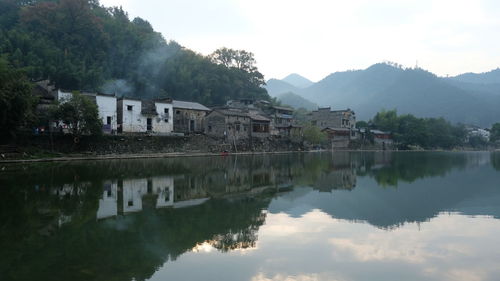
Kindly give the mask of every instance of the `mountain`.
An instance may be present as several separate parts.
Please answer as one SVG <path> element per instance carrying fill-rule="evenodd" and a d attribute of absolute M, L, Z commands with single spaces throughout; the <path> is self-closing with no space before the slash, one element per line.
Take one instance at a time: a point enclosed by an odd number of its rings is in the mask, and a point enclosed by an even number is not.
<path fill-rule="evenodd" d="M 303 108 L 307 110 L 316 110 L 318 107 L 318 105 L 296 94 L 292 92 L 288 92 L 283 94 L 282 94 L 277 97 L 279 101 L 281 101 L 282 104 L 290 106 L 296 109 Z"/>
<path fill-rule="evenodd" d="M 453 77 L 450 78 L 450 79 L 462 82 L 471 83 L 494 84 L 500 84 L 500 68 L 487 72 L 483 73 L 466 73 Z"/>
<path fill-rule="evenodd" d="M 500 91 L 500 84 L 478 84 L 447 78 L 441 78 L 427 71 L 420 69 L 407 69 L 384 63 L 380 63 L 363 70 L 348 71 L 332 73 L 320 81 L 304 89 L 297 89 L 294 93 L 322 106 L 330 106 L 334 109 L 352 108 L 356 113 L 358 120 L 369 120 L 379 111 L 383 109 L 396 109 L 400 115 L 410 113 L 420 117 L 443 117 L 453 122 L 459 122 L 484 126 L 489 126 L 493 123 L 500 121 Z"/>
<path fill-rule="evenodd" d="M 315 83 L 306 78 L 298 74 L 294 73 L 292 74 L 291 74 L 280 80 L 286 82 L 295 87 L 300 88 L 306 88 Z"/>
<path fill-rule="evenodd" d="M 300 91 L 300 89 L 284 81 L 276 79 L 271 79 L 266 82 L 266 86 L 265 87 L 269 95 L 273 97 L 276 97 L 284 93 L 292 92 L 296 93 Z"/>

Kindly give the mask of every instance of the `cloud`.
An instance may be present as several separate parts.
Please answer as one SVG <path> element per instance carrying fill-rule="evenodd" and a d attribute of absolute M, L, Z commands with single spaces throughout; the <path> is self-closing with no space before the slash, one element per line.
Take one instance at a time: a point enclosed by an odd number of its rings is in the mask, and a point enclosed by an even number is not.
<path fill-rule="evenodd" d="M 492 0 L 473 1 L 469 0 L 383 0 L 379 1 L 365 0 L 344 1 L 340 0 L 253 0 L 180 1 L 130 0 L 102 0 L 103 4 L 121 5 L 134 16 L 140 16 L 148 20 L 168 39 L 173 39 L 186 46 L 206 55 L 223 46 L 251 51 L 255 54 L 259 68 L 268 78 L 283 77 L 292 72 L 300 73 L 315 80 L 319 80 L 331 72 L 368 67 L 372 64 L 386 60 L 398 62 L 406 66 L 412 66 L 418 61 L 421 66 L 440 75 L 487 71 L 500 66 L 500 58 L 497 54 L 500 44 L 498 33 L 500 26 L 500 3 Z"/>

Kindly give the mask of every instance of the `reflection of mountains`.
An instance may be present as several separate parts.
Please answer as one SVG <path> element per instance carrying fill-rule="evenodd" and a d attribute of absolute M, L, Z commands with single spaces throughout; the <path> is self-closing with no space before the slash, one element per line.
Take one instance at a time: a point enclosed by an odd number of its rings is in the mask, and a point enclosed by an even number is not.
<path fill-rule="evenodd" d="M 500 174 L 491 169 L 488 153 L 398 153 L 392 155 L 386 163 L 378 164 L 370 154 L 368 159 L 359 159 L 355 161 L 367 161 L 373 164 L 357 165 L 358 175 L 364 175 L 357 179 L 358 187 L 348 192 L 337 190 L 330 194 L 321 193 L 309 187 L 297 188 L 291 193 L 283 195 L 272 202 L 269 208 L 270 212 L 287 212 L 294 216 L 300 216 L 313 209 L 318 208 L 336 218 L 358 221 L 366 221 L 373 225 L 384 228 L 388 228 L 400 225 L 406 222 L 424 222 L 434 217 L 441 212 L 459 212 L 469 215 L 488 215 L 500 219 Z M 377 185 L 383 186 L 390 184 L 397 185 L 397 189 L 389 189 L 373 188 Z"/>
<path fill-rule="evenodd" d="M 500 175 L 487 164 L 497 161 L 497 156 L 486 154 L 412 153 L 365 153 L 343 152 L 334 154 L 324 153 L 259 156 L 136 160 L 9 166 L 0 175 L 0 198 L 9 198 L 0 207 L 0 276 L 2 280 L 46 279 L 51 280 L 81 279 L 86 280 L 141 280 L 149 278 L 159 266 L 202 244 L 208 244 L 222 251 L 256 247 L 258 229 L 265 222 L 265 208 L 272 212 L 285 212 L 297 217 L 317 207 L 337 218 L 352 220 L 363 220 L 380 227 L 393 227 L 409 221 L 426 221 L 442 211 L 458 211 L 473 215 L 482 214 L 500 217 L 498 182 Z M 378 185 L 398 188 L 377 188 Z"/>

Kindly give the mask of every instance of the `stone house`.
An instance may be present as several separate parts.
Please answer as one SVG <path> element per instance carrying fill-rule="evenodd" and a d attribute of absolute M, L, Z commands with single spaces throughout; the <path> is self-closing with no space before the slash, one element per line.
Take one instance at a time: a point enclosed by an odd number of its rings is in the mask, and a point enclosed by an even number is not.
<path fill-rule="evenodd" d="M 205 119 L 205 134 L 217 137 L 224 137 L 230 140 L 247 139 L 251 137 L 262 138 L 269 137 L 270 119 L 260 114 L 256 111 L 248 111 L 238 108 L 217 108 L 208 114 Z"/>
<path fill-rule="evenodd" d="M 354 129 L 355 127 L 356 119 L 354 111 L 349 109 L 343 110 L 333 110 L 333 112 L 329 106 L 325 108 L 318 108 L 318 110 L 313 111 L 309 113 L 308 117 L 312 125 L 318 126 L 320 129 L 331 128 L 345 128 Z"/>
<path fill-rule="evenodd" d="M 248 114 L 251 120 L 251 136 L 253 137 L 262 138 L 266 138 L 270 136 L 270 130 L 271 120 L 263 115 L 255 111 L 250 111 Z"/>
<path fill-rule="evenodd" d="M 252 121 L 249 115 L 244 111 L 240 109 L 230 108 L 222 108 L 220 109 L 216 109 L 209 113 L 205 118 L 205 134 L 216 137 L 222 137 L 226 138 L 230 140 L 247 139 L 250 135 L 251 125 Z"/>
<path fill-rule="evenodd" d="M 326 133 L 329 140 L 331 144 L 331 148 L 333 149 L 338 148 L 347 148 L 349 145 L 351 138 L 351 129 L 347 128 L 332 128 L 328 127 L 321 130 L 322 132 Z"/>
<path fill-rule="evenodd" d="M 349 139 L 356 139 L 356 127 L 355 129 L 356 119 L 355 112 L 349 109 L 343 110 L 336 110 L 332 111 L 330 107 L 320 108 L 308 114 L 308 118 L 311 124 L 311 125 L 319 127 L 322 130 L 329 128 L 329 130 L 345 131 L 349 131 Z"/>
<path fill-rule="evenodd" d="M 289 137 L 301 134 L 301 127 L 294 124 L 293 109 L 288 107 L 278 106 L 273 106 L 270 102 L 263 100 L 241 99 L 237 100 L 231 100 L 227 102 L 227 106 L 238 108 L 252 112 L 258 112 L 256 113 L 269 119 L 269 135 L 282 136 Z"/>
<path fill-rule="evenodd" d="M 210 109 L 200 103 L 183 101 L 176 100 L 172 100 L 173 110 L 174 126 L 173 128 L 174 132 L 187 134 L 192 133 L 202 133 L 205 127 L 203 123 L 205 117 L 210 110 Z"/>
<path fill-rule="evenodd" d="M 128 98 L 119 98 L 117 102 L 118 130 L 119 133 L 143 133 L 168 134 L 173 131 L 173 107 L 169 100 L 143 100 Z"/>

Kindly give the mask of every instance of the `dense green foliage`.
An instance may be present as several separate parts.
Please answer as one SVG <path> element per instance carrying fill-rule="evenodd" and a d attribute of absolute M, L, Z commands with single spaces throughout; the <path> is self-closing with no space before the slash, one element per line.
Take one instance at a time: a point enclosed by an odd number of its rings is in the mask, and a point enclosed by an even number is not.
<path fill-rule="evenodd" d="M 327 139 L 327 137 L 326 133 L 322 132 L 317 126 L 314 126 L 309 124 L 304 127 L 304 131 L 303 136 L 304 134 L 304 140 L 305 140 L 312 144 L 320 144 L 324 143 Z"/>
<path fill-rule="evenodd" d="M 31 85 L 25 76 L 22 72 L 11 67 L 5 60 L 0 57 L 0 137 L 10 137 L 14 133 L 18 127 L 24 124 L 31 119 L 31 114 L 35 100 L 31 95 Z"/>
<path fill-rule="evenodd" d="M 70 99 L 58 105 L 54 115 L 55 120 L 62 120 L 70 129 L 73 135 L 78 136 L 86 134 L 98 135 L 102 133 L 102 121 L 98 116 L 98 110 L 97 105 L 88 98 L 78 93 L 74 93 Z"/>
<path fill-rule="evenodd" d="M 494 123 L 492 127 L 490 133 L 491 133 L 490 137 L 490 141 L 494 142 L 500 140 L 500 123 Z"/>
<path fill-rule="evenodd" d="M 398 117 L 396 110 L 382 111 L 376 114 L 374 118 L 370 121 L 371 127 L 391 132 L 395 141 L 403 148 L 410 146 L 419 146 L 423 148 L 443 148 L 448 149 L 463 145 L 466 137 L 465 127 L 462 125 L 454 125 L 442 118 L 418 118 L 410 114 L 400 115 Z"/>
<path fill-rule="evenodd" d="M 244 64 L 222 64 L 211 56 L 207 57 L 186 49 L 173 41 L 167 42 L 160 33 L 154 31 L 148 22 L 140 18 L 129 20 L 127 13 L 120 8 L 108 8 L 101 6 L 97 0 L 0 0 L 0 52 L 14 67 L 24 69 L 31 79 L 51 79 L 58 87 L 73 90 L 100 91 L 138 97 L 163 97 L 168 96 L 178 99 L 193 100 L 208 104 L 224 103 L 228 98 L 247 97 L 269 99 L 266 90 L 261 87 L 264 83 L 263 77 L 255 67 L 255 61 L 251 52 L 222 49 L 241 56 L 239 62 Z"/>

